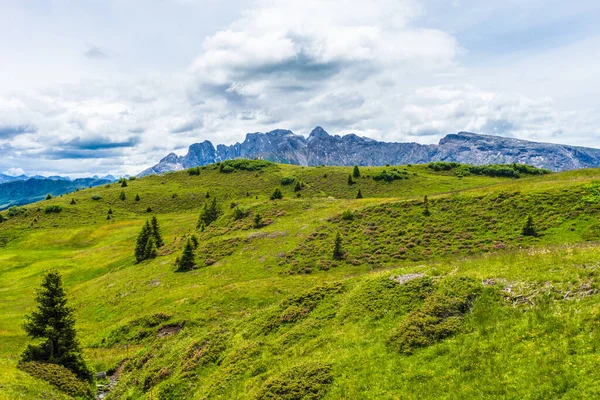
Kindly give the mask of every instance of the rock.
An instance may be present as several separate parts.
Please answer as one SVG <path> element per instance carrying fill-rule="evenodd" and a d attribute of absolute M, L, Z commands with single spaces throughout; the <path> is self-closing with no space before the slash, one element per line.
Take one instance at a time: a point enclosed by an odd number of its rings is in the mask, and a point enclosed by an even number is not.
<path fill-rule="evenodd" d="M 156 165 L 142 172 L 138 176 L 144 176 L 189 168 L 237 158 L 264 159 L 276 162 L 309 166 L 322 165 L 359 166 L 417 164 L 435 161 L 452 161 L 477 165 L 517 162 L 558 171 L 600 166 L 600 149 L 534 142 L 504 137 L 463 132 L 448 135 L 439 141 L 439 145 L 426 145 L 415 143 L 392 143 L 382 142 L 352 134 L 341 136 L 328 134 L 322 127 L 316 127 L 307 138 L 287 130 L 276 130 L 265 133 L 248 133 L 244 141 L 229 146 L 220 144 L 215 147 L 209 140 L 189 146 L 188 155 L 178 156 L 172 153 L 165 157 Z"/>
<path fill-rule="evenodd" d="M 96 379 L 105 379 L 107 376 L 106 372 L 97 372 L 95 376 L 96 376 Z"/>

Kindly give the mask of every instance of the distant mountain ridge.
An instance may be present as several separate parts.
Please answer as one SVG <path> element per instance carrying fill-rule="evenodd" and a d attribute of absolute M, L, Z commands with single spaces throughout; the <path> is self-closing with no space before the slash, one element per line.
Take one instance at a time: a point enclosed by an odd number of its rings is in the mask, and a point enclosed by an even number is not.
<path fill-rule="evenodd" d="M 53 196 L 58 196 L 81 189 L 107 184 L 117 180 L 111 175 L 101 178 L 96 176 L 89 178 L 80 178 L 72 180 L 67 177 L 42 177 L 38 176 L 32 177 L 9 177 L 12 178 L 21 178 L 7 181 L 2 181 L 1 179 L 8 175 L 0 175 L 0 211 L 13 206 L 18 206 L 27 204 L 42 200 L 49 194 Z"/>
<path fill-rule="evenodd" d="M 417 143 L 396 143 L 382 142 L 353 134 L 341 136 L 328 134 L 322 127 L 316 127 L 307 138 L 289 131 L 280 129 L 264 133 L 248 133 L 244 141 L 230 146 L 219 144 L 215 147 L 209 140 L 192 144 L 184 157 L 172 153 L 163 158 L 158 164 L 141 172 L 138 176 L 142 176 L 165 173 L 237 158 L 259 158 L 277 162 L 310 166 L 325 164 L 345 166 L 360 165 L 367 166 L 391 164 L 408 164 L 427 163 L 433 161 L 452 161 L 477 165 L 500 163 L 522 163 L 557 171 L 568 170 L 600 166 L 600 149 L 528 141 L 504 137 L 463 132 L 447 135 L 436 145 L 425 145 Z"/>

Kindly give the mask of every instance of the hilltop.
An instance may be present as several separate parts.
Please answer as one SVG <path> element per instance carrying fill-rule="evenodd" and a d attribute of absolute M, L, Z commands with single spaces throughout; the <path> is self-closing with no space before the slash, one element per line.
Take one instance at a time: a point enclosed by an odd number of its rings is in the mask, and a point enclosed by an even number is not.
<path fill-rule="evenodd" d="M 436 161 L 458 162 L 476 165 L 511 163 L 527 164 L 556 171 L 570 170 L 600 166 L 600 150 L 596 149 L 554 144 L 533 142 L 512 138 L 463 132 L 448 135 L 439 141 L 439 145 L 426 145 L 415 143 L 392 143 L 382 142 L 352 134 L 342 136 L 329 134 L 322 127 L 316 127 L 307 138 L 287 130 L 280 129 L 264 133 L 248 133 L 244 141 L 228 146 L 220 144 L 215 147 L 210 141 L 192 144 L 184 157 L 172 153 L 163 158 L 158 164 L 140 173 L 139 177 L 200 166 L 237 158 L 262 159 L 283 163 L 308 166 L 328 165 L 341 166 L 381 166 L 387 164 L 420 164 Z"/>
<path fill-rule="evenodd" d="M 593 375 L 600 365 L 597 303 L 600 218 L 600 169 L 553 173 L 519 165 L 476 167 L 451 163 L 361 168 L 356 178 L 352 167 L 306 167 L 255 160 L 236 160 L 86 189 L 1 213 L 0 232 L 0 338 L 1 394 L 7 398 L 66 398 L 58 389 L 17 369 L 18 355 L 28 341 L 18 325 L 33 305 L 32 295 L 45 268 L 56 267 L 65 278 L 85 354 L 93 369 L 118 375 L 119 381 L 107 397 L 115 399 L 239 398 L 244 399 L 293 398 L 592 398 L 600 395 L 600 386 Z M 142 224 L 156 214 L 166 243 L 155 259 L 135 264 L 133 249 Z M 175 263 L 191 235 L 198 237 L 195 270 L 177 273 Z M 215 198 L 220 210 L 219 219 L 200 230 L 197 223 L 201 207 Z M 343 257 L 332 257 L 336 234 L 340 233 Z M 523 226 L 531 215 L 537 235 L 524 235 Z M 276 188 L 284 199 L 270 200 Z M 256 214 L 263 216 L 260 227 L 253 222 Z"/>

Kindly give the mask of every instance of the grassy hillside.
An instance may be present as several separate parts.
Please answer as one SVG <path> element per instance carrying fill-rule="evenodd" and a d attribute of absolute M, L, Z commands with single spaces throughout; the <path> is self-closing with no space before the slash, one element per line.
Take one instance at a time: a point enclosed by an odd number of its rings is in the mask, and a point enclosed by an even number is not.
<path fill-rule="evenodd" d="M 280 398 L 592 398 L 600 396 L 600 386 L 594 376 L 600 365 L 600 312 L 597 302 L 600 220 L 600 169 L 545 175 L 521 174 L 520 179 L 485 176 L 428 167 L 424 165 L 361 168 L 361 176 L 348 183 L 352 168 L 228 163 L 229 169 L 218 165 L 129 181 L 85 190 L 2 213 L 0 233 L 0 398 L 68 398 L 54 387 L 17 369 L 18 356 L 28 341 L 20 327 L 24 315 L 32 309 L 34 292 L 45 269 L 56 268 L 63 273 L 87 359 L 95 371 L 122 370 L 119 383 L 108 397 L 124 399 L 235 398 L 267 399 Z M 156 214 L 167 242 L 156 259 L 136 264 L 133 253 L 136 237 L 146 219 Z M 197 268 L 189 272 L 176 272 L 175 260 L 192 233 L 198 237 Z M 200 232 L 196 227 L 201 206 L 215 197 L 221 211 L 219 219 Z M 344 258 L 333 259 L 333 241 L 337 233 L 341 234 Z M 538 236 L 524 236 L 521 231 L 528 216 L 532 216 Z M 255 229 L 253 220 L 257 213 L 263 216 L 264 226 Z M 276 187 L 283 192 L 283 200 L 269 200 Z M 236 207 L 247 216 L 236 220 Z"/>

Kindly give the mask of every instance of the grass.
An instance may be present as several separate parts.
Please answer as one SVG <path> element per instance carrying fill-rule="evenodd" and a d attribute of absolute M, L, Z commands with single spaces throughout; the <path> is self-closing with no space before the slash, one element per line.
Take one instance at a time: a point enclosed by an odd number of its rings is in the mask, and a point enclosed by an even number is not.
<path fill-rule="evenodd" d="M 514 179 L 473 175 L 459 177 L 451 171 L 436 171 L 423 165 L 361 168 L 361 177 L 348 184 L 352 168 L 268 164 L 253 172 L 234 168 L 221 173 L 218 165 L 198 169 L 198 175 L 181 172 L 129 181 L 127 188 L 117 184 L 83 190 L 29 206 L 0 224 L 0 366 L 0 398 L 66 398 L 58 389 L 17 369 L 18 356 L 28 341 L 19 325 L 33 305 L 33 294 L 45 269 L 53 267 L 62 271 L 77 318 L 77 326 L 89 365 L 96 371 L 114 370 L 125 359 L 124 374 L 111 398 L 283 398 L 291 392 L 290 398 L 593 398 L 599 396 L 600 386 L 593 377 L 600 364 L 600 309 L 597 305 L 600 217 L 594 181 L 600 178 L 600 170 L 586 170 Z M 137 234 L 148 217 L 157 214 L 166 243 L 155 260 L 135 264 L 133 254 Z M 175 259 L 192 233 L 199 238 L 196 270 L 176 273 Z M 447 309 L 457 296 L 443 290 L 445 283 L 467 278 L 479 288 L 457 309 Z M 199 210 L 215 196 L 220 208 L 220 217 L 202 232 L 195 231 Z M 418 327 L 427 334 L 426 344 L 403 351 L 397 340 Z M 341 261 L 332 260 L 333 236 L 341 232 L 345 254 Z M 528 215 L 533 217 L 540 237 L 523 237 L 520 231 Z M 403 176 L 388 183 L 371 178 L 384 170 Z M 179 333 L 159 339 L 157 332 L 165 326 L 183 327 Z M 420 278 L 401 284 L 390 278 L 418 273 Z M 423 216 L 423 195 L 428 195 L 431 215 Z M 252 217 L 261 213 L 266 226 L 255 228 Z M 268 200 L 277 187 L 283 192 L 283 200 Z M 304 182 L 298 198 L 291 180 Z M 236 206 L 248 212 L 236 220 Z M 355 199 L 359 187 L 365 199 Z M 127 200 L 118 199 L 123 190 Z"/>

